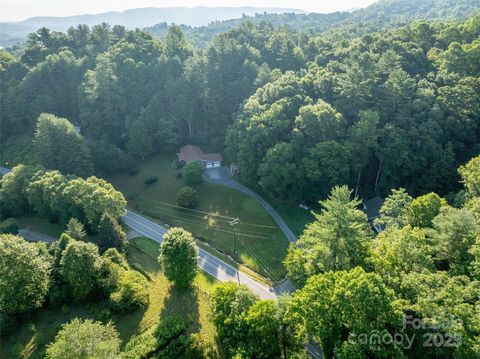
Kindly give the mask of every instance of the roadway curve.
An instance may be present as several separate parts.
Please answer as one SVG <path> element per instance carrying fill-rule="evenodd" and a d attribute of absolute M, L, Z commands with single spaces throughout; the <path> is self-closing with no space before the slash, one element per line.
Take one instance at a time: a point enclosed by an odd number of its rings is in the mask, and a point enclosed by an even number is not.
<path fill-rule="evenodd" d="M 203 270 L 221 282 L 232 281 L 245 285 L 258 295 L 263 299 L 272 299 L 276 297 L 278 291 L 268 286 L 254 280 L 247 275 L 231 266 L 220 259 L 200 248 L 199 251 L 198 266 Z M 163 236 L 167 230 L 158 224 L 144 217 L 127 209 L 127 213 L 123 218 L 125 223 L 134 231 L 144 236 L 152 239 L 159 243 L 163 241 Z"/>
<path fill-rule="evenodd" d="M 253 292 L 263 299 L 274 299 L 280 294 L 287 292 L 293 292 L 290 286 L 283 287 L 280 285 L 274 288 L 265 285 L 254 280 L 245 274 L 211 254 L 199 248 L 198 266 L 203 270 L 211 275 L 221 282 L 230 281 L 245 285 Z M 134 231 L 144 236 L 152 239 L 159 243 L 163 241 L 163 236 L 167 231 L 164 227 L 128 209 L 126 214 L 123 218 L 125 223 Z M 313 341 L 309 340 L 305 347 L 311 358 L 318 359 L 323 359 L 320 347 Z"/>
<path fill-rule="evenodd" d="M 221 282 L 229 281 L 233 281 L 247 286 L 262 299 L 274 299 L 280 294 L 294 291 L 290 286 L 284 286 L 280 285 L 274 288 L 270 287 L 258 282 L 211 254 L 201 249 L 199 251 L 198 266 Z M 128 209 L 126 214 L 123 218 L 126 224 L 137 233 L 161 243 L 167 230 L 158 224 L 144 217 L 129 210 Z M 305 347 L 311 357 L 317 359 L 322 359 L 322 355 L 320 347 L 310 339 Z M 12 171 L 4 167 L 0 167 L 0 177 Z M 259 197 L 263 202 L 267 203 L 253 192 L 246 189 Z M 230 180 L 240 186 L 236 181 Z M 295 237 L 292 232 L 293 239 Z"/>

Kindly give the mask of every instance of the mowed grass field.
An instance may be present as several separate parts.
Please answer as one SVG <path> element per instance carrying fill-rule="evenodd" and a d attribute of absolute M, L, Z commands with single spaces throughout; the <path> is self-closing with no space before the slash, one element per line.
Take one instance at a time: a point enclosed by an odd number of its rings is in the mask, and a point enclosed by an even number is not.
<path fill-rule="evenodd" d="M 199 273 L 196 280 L 196 286 L 191 290 L 180 292 L 173 289 L 168 281 L 161 271 L 156 259 L 158 251 L 158 244 L 148 239 L 143 238 L 131 239 L 127 249 L 127 258 L 132 267 L 138 268 L 147 275 L 150 281 L 150 302 L 148 308 L 125 314 L 117 314 L 108 312 L 106 301 L 77 305 L 69 304 L 59 308 L 42 309 L 23 317 L 17 330 L 10 335 L 0 339 L 0 359 L 19 358 L 30 359 L 43 358 L 48 344 L 54 340 L 56 334 L 62 325 L 77 317 L 87 319 L 99 320 L 106 322 L 111 320 L 120 334 L 123 347 L 133 335 L 140 333 L 169 315 L 178 315 L 186 321 L 188 333 L 201 333 L 206 340 L 215 344 L 215 329 L 209 318 L 209 294 L 218 282 L 214 278 L 203 272 Z"/>
<path fill-rule="evenodd" d="M 107 179 L 124 194 L 128 201 L 130 208 L 170 226 L 179 226 L 191 231 L 198 240 L 203 241 L 247 267 L 274 281 L 280 281 L 286 274 L 282 263 L 288 249 L 288 241 L 269 214 L 253 199 L 242 193 L 229 187 L 203 182 L 193 186 L 198 193 L 198 205 L 193 210 L 178 208 L 176 200 L 178 188 L 186 185 L 183 180 L 176 175 L 171 156 L 158 155 L 149 158 L 139 164 L 139 170 L 137 174 L 119 173 Z M 236 254 L 234 250 L 233 230 L 230 224 L 231 218 L 239 218 L 240 222 L 235 228 L 237 235 Z M 145 184 L 145 180 L 155 176 L 159 179 L 152 185 Z"/>

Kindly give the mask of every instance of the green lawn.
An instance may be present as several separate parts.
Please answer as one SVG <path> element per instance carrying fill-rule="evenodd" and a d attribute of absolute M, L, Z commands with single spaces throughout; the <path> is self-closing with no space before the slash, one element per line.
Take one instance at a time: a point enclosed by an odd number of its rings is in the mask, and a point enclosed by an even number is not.
<path fill-rule="evenodd" d="M 249 188 L 261 196 L 270 203 L 284 220 L 292 231 L 293 231 L 297 238 L 304 232 L 305 226 L 312 222 L 314 219 L 313 215 L 311 214 L 311 210 L 306 210 L 302 208 L 297 204 L 290 203 L 271 197 L 267 194 L 258 186 L 252 186 L 247 183 L 240 181 L 243 185 Z"/>
<path fill-rule="evenodd" d="M 215 343 L 215 329 L 208 317 L 209 304 L 208 295 L 217 282 L 214 278 L 204 273 L 199 273 L 196 280 L 196 287 L 190 291 L 179 292 L 173 289 L 168 281 L 162 273 L 155 257 L 159 247 L 154 241 L 139 239 L 133 239 L 127 248 L 127 257 L 130 264 L 135 267 L 140 267 L 146 273 L 150 280 L 150 303 L 147 309 L 139 310 L 126 314 L 113 314 L 108 311 L 105 301 L 87 304 L 73 305 L 67 305 L 61 308 L 42 309 L 24 317 L 21 321 L 18 329 L 10 335 L 0 340 L 0 358 L 43 358 L 45 351 L 46 345 L 52 341 L 61 325 L 76 317 L 105 321 L 112 320 L 120 334 L 122 345 L 126 344 L 131 336 L 139 333 L 154 325 L 167 315 L 175 314 L 181 316 L 187 323 L 188 333 L 201 332 L 208 341 Z"/>
<path fill-rule="evenodd" d="M 173 226 L 180 226 L 192 232 L 196 238 L 207 243 L 246 266 L 263 275 L 276 281 L 283 279 L 285 272 L 282 263 L 288 247 L 288 241 L 267 212 L 254 200 L 242 193 L 227 187 L 204 182 L 194 186 L 198 194 L 198 206 L 193 210 L 180 209 L 176 207 L 176 195 L 179 188 L 185 185 L 182 179 L 178 178 L 169 157 L 158 155 L 147 159 L 139 165 L 139 172 L 135 175 L 120 173 L 107 179 L 118 189 L 123 192 L 128 201 L 131 208 L 163 223 Z M 233 233 L 227 217 L 239 217 L 241 222 L 236 228 L 238 236 L 237 247 L 237 254 L 233 253 Z M 145 185 L 144 180 L 157 175 L 158 181 L 151 185 Z"/>

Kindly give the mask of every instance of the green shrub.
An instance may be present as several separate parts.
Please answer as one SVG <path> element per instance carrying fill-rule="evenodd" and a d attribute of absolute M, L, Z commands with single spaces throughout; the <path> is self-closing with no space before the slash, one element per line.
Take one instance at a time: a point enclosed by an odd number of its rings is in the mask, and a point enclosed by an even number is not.
<path fill-rule="evenodd" d="M 185 352 L 183 356 L 186 359 L 211 359 L 218 358 L 218 354 L 212 342 L 206 341 L 202 334 L 198 333 L 194 333 L 189 336 Z"/>
<path fill-rule="evenodd" d="M 178 337 L 185 332 L 186 328 L 185 322 L 181 318 L 177 316 L 169 316 L 160 322 L 155 331 L 155 335 L 158 341 L 159 347 L 163 347 L 167 345 L 170 341 Z"/>
<path fill-rule="evenodd" d="M 137 359 L 150 358 L 157 348 L 157 341 L 153 333 L 154 331 L 153 328 L 139 335 L 133 336 L 130 340 L 126 345 L 122 358 L 127 359 Z"/>
<path fill-rule="evenodd" d="M 177 193 L 177 201 L 178 205 L 183 207 L 190 208 L 194 208 L 197 204 L 197 194 L 195 190 L 191 187 L 189 186 L 184 186 L 179 189 Z"/>
<path fill-rule="evenodd" d="M 126 345 L 123 358 L 128 359 L 138 359 L 149 358 L 157 356 L 163 358 L 167 357 L 168 353 L 173 354 L 177 352 L 174 348 L 178 345 L 177 340 L 185 333 L 186 329 L 185 322 L 180 318 L 176 316 L 169 316 L 164 319 L 155 327 L 137 336 L 134 336 Z M 168 348 L 171 344 L 172 348 Z M 172 357 L 179 357 L 177 356 L 169 356 Z"/>
<path fill-rule="evenodd" d="M 121 270 L 121 273 L 118 277 L 116 288 L 109 296 L 109 305 L 112 310 L 117 311 L 130 311 L 139 308 L 147 308 L 149 300 L 148 280 L 141 274 L 133 270 Z"/>
<path fill-rule="evenodd" d="M 18 222 L 13 218 L 8 218 L 0 222 L 0 234 L 18 234 L 18 228 L 19 230 Z"/>
<path fill-rule="evenodd" d="M 157 182 L 158 178 L 157 176 L 152 176 L 154 177 L 150 177 L 144 180 L 144 183 L 147 185 L 151 185 Z"/>
<path fill-rule="evenodd" d="M 182 175 L 186 183 L 191 184 L 198 183 L 202 181 L 203 168 L 200 162 L 196 161 L 193 161 L 188 163 L 183 167 L 182 171 Z"/>

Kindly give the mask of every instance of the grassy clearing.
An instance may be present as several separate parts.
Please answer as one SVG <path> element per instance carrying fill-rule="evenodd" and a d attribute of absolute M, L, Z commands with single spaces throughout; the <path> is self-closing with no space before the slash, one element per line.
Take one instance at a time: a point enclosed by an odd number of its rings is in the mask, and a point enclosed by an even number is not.
<path fill-rule="evenodd" d="M 311 210 L 306 210 L 300 207 L 299 205 L 282 201 L 271 197 L 263 191 L 260 187 L 256 186 L 252 186 L 242 181 L 240 181 L 243 185 L 249 188 L 257 193 L 269 202 L 275 209 L 284 220 L 293 232 L 297 238 L 304 232 L 305 226 L 312 222 L 314 219 L 313 215 L 311 214 Z"/>
<path fill-rule="evenodd" d="M 173 226 L 180 226 L 190 231 L 199 239 L 206 242 L 218 250 L 255 271 L 275 281 L 280 280 L 285 274 L 282 262 L 285 256 L 288 245 L 288 241 L 267 212 L 254 200 L 239 191 L 226 187 L 203 182 L 195 186 L 198 196 L 198 206 L 193 210 L 180 209 L 176 207 L 176 200 L 177 190 L 186 184 L 178 178 L 169 158 L 158 154 L 140 164 L 138 174 L 134 175 L 123 173 L 108 178 L 116 188 L 124 193 L 129 202 L 130 207 L 150 217 Z M 227 217 L 240 218 L 241 222 L 236 228 L 238 236 L 237 247 L 237 253 L 234 253 L 233 233 Z M 159 179 L 154 184 L 146 185 L 144 180 L 155 176 Z"/>
<path fill-rule="evenodd" d="M 162 273 L 156 260 L 157 246 L 152 245 L 151 240 L 133 239 L 127 250 L 127 257 L 131 265 L 140 268 L 150 278 L 150 305 L 144 310 L 137 310 L 131 313 L 123 314 L 110 314 L 105 301 L 87 304 L 65 306 L 61 308 L 42 309 L 22 319 L 18 329 L 10 335 L 0 340 L 0 359 L 21 358 L 26 359 L 43 358 L 47 344 L 51 342 L 62 325 L 77 317 L 105 321 L 112 320 L 120 334 L 124 346 L 131 336 L 139 333 L 154 325 L 168 315 L 175 314 L 182 317 L 186 321 L 188 333 L 201 332 L 207 341 L 215 342 L 215 329 L 208 317 L 208 294 L 216 284 L 216 279 L 200 272 L 196 280 L 196 288 L 189 291 L 179 292 L 172 288 L 169 282 Z"/>

